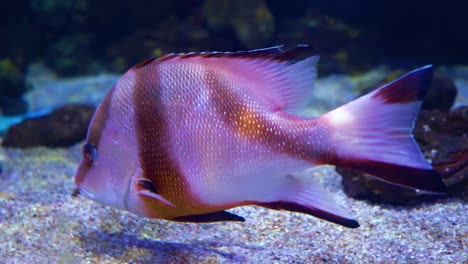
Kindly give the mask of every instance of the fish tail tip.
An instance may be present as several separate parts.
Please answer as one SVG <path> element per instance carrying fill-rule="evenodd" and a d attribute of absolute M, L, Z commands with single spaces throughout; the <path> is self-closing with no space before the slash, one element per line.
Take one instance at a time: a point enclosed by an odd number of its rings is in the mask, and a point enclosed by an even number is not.
<path fill-rule="evenodd" d="M 433 65 L 427 65 L 414 70 L 391 82 L 383 86 L 377 90 L 373 94 L 373 98 L 381 98 L 385 103 L 394 104 L 398 103 L 399 104 L 411 103 L 411 102 L 423 100 L 430 86 L 432 81 L 433 71 Z"/>

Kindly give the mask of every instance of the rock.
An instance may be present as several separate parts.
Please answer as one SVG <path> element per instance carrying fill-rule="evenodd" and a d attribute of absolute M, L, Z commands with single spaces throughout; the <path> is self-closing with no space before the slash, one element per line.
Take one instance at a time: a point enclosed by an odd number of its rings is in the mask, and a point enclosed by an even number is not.
<path fill-rule="evenodd" d="M 35 83 L 34 87 L 35 88 L 25 94 L 24 99 L 28 102 L 29 110 L 34 112 L 55 109 L 62 106 L 70 104 L 87 104 L 98 105 L 102 100 L 107 92 L 121 76 L 114 74 L 100 74 L 98 75 L 77 77 L 75 78 L 63 78 L 44 81 L 37 81 L 42 77 L 40 76 L 30 78 L 31 81 Z"/>
<path fill-rule="evenodd" d="M 446 185 L 449 195 L 463 198 L 465 201 L 468 200 L 468 107 L 464 106 L 453 110 L 447 113 L 436 110 L 422 110 L 413 132 L 416 140 L 419 144 L 423 153 L 427 159 L 432 161 L 432 165 L 436 171 L 440 173 L 443 180 Z M 360 173 L 337 166 L 336 171 L 342 175 L 344 191 L 348 196 L 359 199 L 364 199 L 379 202 L 395 204 L 413 204 L 425 200 L 434 199 L 434 197 L 418 194 L 414 191 L 377 180 L 368 175 Z"/>
<path fill-rule="evenodd" d="M 2 147 L 7 147 L 24 148 L 36 146 L 47 146 L 51 147 L 70 146 L 84 139 L 85 138 L 88 125 L 95 110 L 95 107 L 90 105 L 77 104 L 75 105 L 70 105 L 59 108 L 47 115 L 35 118 L 27 119 L 20 123 L 9 128 L 7 134 L 2 143 Z"/>
<path fill-rule="evenodd" d="M 466 135 L 465 135 L 461 145 L 452 145 L 440 150 L 434 157 L 433 164 L 434 169 L 440 173 L 448 189 L 449 194 L 461 198 L 466 201 L 468 201 L 468 141 Z"/>
<path fill-rule="evenodd" d="M 450 195 L 461 197 L 465 200 L 468 200 L 468 106 L 461 106 L 447 113 L 442 112 L 438 110 L 422 110 L 414 130 L 415 139 L 420 145 L 423 152 L 429 160 L 432 160 L 432 165 L 436 171 L 440 173 Z"/>
<path fill-rule="evenodd" d="M 435 196 L 423 195 L 417 194 L 414 190 L 394 185 L 378 180 L 367 174 L 363 174 L 352 170 L 337 166 L 335 171 L 342 176 L 343 189 L 347 196 L 361 200 L 368 200 L 373 202 L 404 205 L 415 204 L 422 201 L 436 198 Z"/>
<path fill-rule="evenodd" d="M 433 78 L 432 84 L 428 92 L 424 98 L 422 108 L 425 109 L 438 109 L 444 111 L 449 111 L 453 105 L 455 101 L 457 94 L 457 88 L 453 80 L 449 76 L 440 74 L 435 74 Z"/>

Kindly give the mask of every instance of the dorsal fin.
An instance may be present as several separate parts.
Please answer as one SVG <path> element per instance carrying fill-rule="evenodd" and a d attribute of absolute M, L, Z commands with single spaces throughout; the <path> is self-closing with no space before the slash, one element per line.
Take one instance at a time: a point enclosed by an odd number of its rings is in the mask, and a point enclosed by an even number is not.
<path fill-rule="evenodd" d="M 303 109 L 313 90 L 313 86 L 316 76 L 316 64 L 319 58 L 318 56 L 309 57 L 304 59 L 303 55 L 313 49 L 305 44 L 286 51 L 282 51 L 281 46 L 247 51 L 231 52 L 207 52 L 176 54 L 170 54 L 159 58 L 155 60 L 151 59 L 144 61 L 133 68 L 140 68 L 153 63 L 180 62 L 192 60 L 207 65 L 212 65 L 211 69 L 216 72 L 233 75 L 249 82 L 248 88 L 255 94 L 264 100 L 272 111 L 294 111 Z"/>
<path fill-rule="evenodd" d="M 175 53 L 166 55 L 162 57 L 158 58 L 158 61 L 163 61 L 175 58 L 185 59 L 197 57 L 204 58 L 247 58 L 251 59 L 256 58 L 264 58 L 273 59 L 277 55 L 283 53 L 280 46 L 276 46 L 278 47 L 273 47 L 246 51 L 226 52 L 221 52 L 217 51 L 211 52 L 201 52 L 179 53 Z"/>
<path fill-rule="evenodd" d="M 147 65 L 156 60 L 156 58 L 155 57 L 151 57 L 149 58 L 148 58 L 143 61 L 132 67 L 132 69 L 136 69 L 141 68 Z"/>

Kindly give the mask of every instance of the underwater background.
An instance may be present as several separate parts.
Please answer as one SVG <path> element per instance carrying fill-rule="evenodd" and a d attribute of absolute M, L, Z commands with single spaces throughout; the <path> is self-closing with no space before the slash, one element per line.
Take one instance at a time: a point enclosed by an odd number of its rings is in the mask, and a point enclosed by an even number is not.
<path fill-rule="evenodd" d="M 0 134 L 2 145 L 0 153 L 0 263 L 468 263 L 468 218 L 466 203 L 468 199 L 468 35 L 466 31 L 466 12 L 468 5 L 462 1 L 376 1 L 234 0 L 114 1 L 19 0 L 3 3 L 0 19 Z M 230 210 L 247 218 L 245 223 L 190 224 L 148 219 L 104 206 L 74 194 L 75 186 L 73 182 L 88 124 L 95 109 L 107 91 L 127 69 L 149 57 L 182 52 L 247 50 L 281 45 L 290 48 L 301 44 L 311 45 L 320 57 L 316 89 L 309 101 L 308 114 L 316 116 L 335 108 L 417 67 L 432 63 L 435 68 L 434 78 L 413 132 L 425 156 L 441 175 L 448 190 L 448 196 L 436 199 L 377 181 L 349 170 L 328 166 L 316 167 L 312 173 L 339 204 L 348 209 L 361 225 L 359 229 L 349 229 L 302 214 L 270 210 L 252 206 Z"/>

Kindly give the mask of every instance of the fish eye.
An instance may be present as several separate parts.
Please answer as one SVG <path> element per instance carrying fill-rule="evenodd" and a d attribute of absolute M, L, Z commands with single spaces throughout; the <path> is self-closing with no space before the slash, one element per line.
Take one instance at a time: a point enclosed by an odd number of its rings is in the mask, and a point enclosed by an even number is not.
<path fill-rule="evenodd" d="M 88 162 L 92 163 L 97 159 L 98 153 L 97 147 L 92 143 L 88 143 L 83 146 L 82 153 L 84 160 L 86 160 Z"/>

